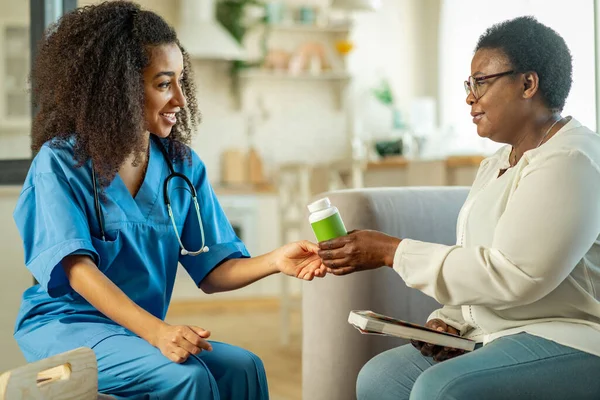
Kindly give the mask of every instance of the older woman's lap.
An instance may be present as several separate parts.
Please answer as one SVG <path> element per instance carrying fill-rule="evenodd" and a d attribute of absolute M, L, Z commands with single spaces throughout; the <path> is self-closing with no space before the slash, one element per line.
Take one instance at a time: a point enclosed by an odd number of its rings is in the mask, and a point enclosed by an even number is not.
<path fill-rule="evenodd" d="M 413 346 L 408 345 L 387 351 L 373 358 L 362 368 L 357 381 L 357 399 L 362 400 L 379 400 L 394 399 L 429 400 L 508 399 L 600 399 L 600 382 L 597 378 L 597 373 L 600 369 L 600 357 L 558 344 L 552 341 L 524 333 L 498 339 L 470 353 L 439 363 L 434 362 L 431 358 L 422 356 Z"/>

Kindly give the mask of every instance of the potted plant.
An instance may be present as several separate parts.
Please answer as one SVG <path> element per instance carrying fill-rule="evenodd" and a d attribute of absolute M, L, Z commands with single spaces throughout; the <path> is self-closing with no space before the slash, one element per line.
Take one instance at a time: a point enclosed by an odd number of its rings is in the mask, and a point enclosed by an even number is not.
<path fill-rule="evenodd" d="M 217 19 L 230 33 L 241 46 L 247 32 L 258 25 L 265 24 L 266 18 L 264 15 L 256 19 L 252 19 L 248 18 L 251 8 L 260 8 L 264 9 L 265 3 L 259 0 L 219 0 L 216 5 L 216 15 Z M 243 69 L 260 65 L 263 60 L 251 61 L 233 61 L 231 70 L 234 79 L 237 79 L 238 72 Z M 266 45 L 266 41 L 263 41 L 263 50 Z"/>

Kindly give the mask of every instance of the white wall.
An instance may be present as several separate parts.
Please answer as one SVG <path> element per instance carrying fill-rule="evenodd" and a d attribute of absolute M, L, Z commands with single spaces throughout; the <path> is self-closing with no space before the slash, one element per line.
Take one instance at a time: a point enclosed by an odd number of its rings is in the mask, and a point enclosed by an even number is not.
<path fill-rule="evenodd" d="M 248 142 L 246 132 L 246 114 L 252 107 L 252 100 L 261 95 L 272 117 L 259 127 L 256 134 L 256 145 L 266 164 L 267 170 L 272 172 L 279 163 L 292 162 L 325 163 L 349 156 L 348 133 L 345 113 L 337 106 L 338 92 L 334 84 L 295 82 L 249 82 L 243 96 L 250 100 L 244 111 L 238 109 L 236 98 L 232 96 L 227 63 L 194 60 L 199 104 L 204 118 L 194 141 L 194 147 L 207 164 L 210 178 L 216 182 L 220 177 L 220 154 L 226 147 L 246 148 Z M 431 23 L 421 23 L 434 19 L 438 0 L 421 2 L 416 0 L 384 0 L 382 8 L 379 12 L 356 14 L 356 25 L 351 35 L 356 47 L 348 59 L 349 69 L 355 77 L 351 90 L 357 100 L 356 115 L 362 122 L 358 129 L 368 136 L 376 136 L 389 129 L 391 116 L 387 110 L 376 103 L 368 92 L 383 77 L 389 77 L 402 108 L 407 109 L 412 96 L 434 92 L 429 88 L 436 81 L 422 78 L 435 63 L 427 62 L 435 55 L 430 46 L 422 46 L 435 28 Z M 0 158 L 20 158 L 29 156 L 29 135 L 27 131 L 8 132 L 0 130 Z M 179 18 L 179 1 L 139 0 L 140 4 L 158 13 L 176 28 Z M 4 7 L 0 20 L 27 24 L 28 2 L 10 2 L 10 7 Z M 97 0 L 79 0 L 79 5 L 96 4 Z M 312 0 L 315 5 L 326 5 L 328 0 Z M 302 3 L 298 0 L 287 0 L 289 4 Z"/>
<path fill-rule="evenodd" d="M 311 164 L 327 163 L 349 156 L 347 115 L 337 107 L 338 89 L 334 84 L 317 82 L 254 81 L 246 85 L 242 97 L 251 101 L 261 95 L 271 116 L 257 131 L 255 143 L 269 170 L 273 171 L 279 163 L 294 162 L 305 162 Z M 380 12 L 356 14 L 356 23 L 350 38 L 356 45 L 348 60 L 348 68 L 354 78 L 350 91 L 354 97 L 356 118 L 362 121 L 362 134 L 368 137 L 388 130 L 391 122 L 391 116 L 384 107 L 379 106 L 369 93 L 370 89 L 378 84 L 380 77 L 387 77 L 391 80 L 400 104 L 405 107 L 420 88 L 422 80 L 413 79 L 416 72 L 415 59 L 421 57 L 416 50 L 418 23 L 415 18 L 422 4 L 414 0 L 385 0 Z M 235 100 L 229 95 L 230 83 L 227 78 L 226 64 L 195 61 L 199 102 L 204 118 L 195 142 L 195 148 L 207 164 L 209 173 L 213 180 L 218 179 L 220 172 L 220 154 L 225 148 L 233 146 L 244 148 L 247 144 L 244 112 L 234 108 Z M 252 104 L 245 104 L 244 108 L 251 109 Z"/>
<path fill-rule="evenodd" d="M 478 137 L 470 117 L 462 82 L 468 77 L 474 48 L 480 35 L 489 27 L 502 21 L 524 15 L 531 15 L 557 32 L 563 37 L 573 56 L 573 84 L 563 112 L 563 116 L 571 115 L 593 130 L 596 125 L 596 110 L 595 55 L 593 2 L 589 0 L 573 0 L 569 2 L 569 7 L 565 7 L 565 2 L 561 0 L 506 0 L 502 2 L 491 0 L 443 0 L 439 42 L 441 50 L 439 70 L 440 78 L 440 98 L 442 102 L 442 124 L 455 129 L 456 148 L 452 151 L 464 152 L 465 148 L 477 153 L 494 151 L 500 145 Z M 485 12 L 473 13 L 472 10 L 485 8 Z"/>
<path fill-rule="evenodd" d="M 431 97 L 437 100 L 437 45 L 438 19 L 440 7 L 440 0 L 383 0 L 381 9 L 375 13 L 361 13 L 356 15 L 356 25 L 352 37 L 357 45 L 357 50 L 350 55 L 349 68 L 354 76 L 354 95 L 357 118 L 357 135 L 365 140 L 376 139 L 388 134 L 391 124 L 391 116 L 389 111 L 376 102 L 370 92 L 373 87 L 377 86 L 381 78 L 389 79 L 395 98 L 403 116 L 404 123 L 411 122 L 410 110 L 412 101 L 417 97 Z"/>
<path fill-rule="evenodd" d="M 20 237 L 12 218 L 12 212 L 16 204 L 20 188 L 16 187 L 0 187 L 0 252 L 1 256 L 0 271 L 0 373 L 24 363 L 24 359 L 12 335 L 16 318 L 22 295 L 25 289 L 32 285 L 32 277 L 24 266 L 24 257 Z"/>
<path fill-rule="evenodd" d="M 252 100 L 262 96 L 271 118 L 259 127 L 256 134 L 256 146 L 265 162 L 268 171 L 273 171 L 279 163 L 290 162 L 325 163 L 349 156 L 348 135 L 345 114 L 337 106 L 337 91 L 333 84 L 273 81 L 263 82 L 249 82 L 243 96 L 251 101 L 242 110 L 237 107 L 237 99 L 232 96 L 227 62 L 194 60 L 193 64 L 198 90 L 198 101 L 203 117 L 203 121 L 195 138 L 193 146 L 207 165 L 210 178 L 215 182 L 219 181 L 221 168 L 220 161 L 221 152 L 228 147 L 246 148 L 248 142 L 246 133 L 245 112 L 252 109 Z M 401 105 L 407 106 L 412 95 L 423 93 L 423 79 L 414 79 L 417 69 L 415 59 L 424 60 L 432 53 L 417 48 L 424 30 L 419 18 L 432 18 L 432 14 L 422 12 L 423 7 L 435 8 L 435 1 L 420 2 L 416 0 L 384 0 L 382 9 L 375 13 L 356 14 L 356 25 L 351 36 L 357 47 L 349 57 L 349 69 L 355 76 L 352 92 L 361 99 L 356 115 L 365 119 L 364 124 L 365 129 L 376 132 L 388 129 L 391 116 L 369 98 L 368 90 L 377 84 L 380 76 L 390 77 Z M 139 0 L 140 4 L 155 11 L 176 27 L 179 19 L 179 1 Z M 307 2 L 319 5 L 328 5 L 328 0 L 314 0 Z M 80 4 L 96 3 L 94 0 L 80 0 Z M 287 0 L 288 4 L 301 4 L 299 0 Z"/>

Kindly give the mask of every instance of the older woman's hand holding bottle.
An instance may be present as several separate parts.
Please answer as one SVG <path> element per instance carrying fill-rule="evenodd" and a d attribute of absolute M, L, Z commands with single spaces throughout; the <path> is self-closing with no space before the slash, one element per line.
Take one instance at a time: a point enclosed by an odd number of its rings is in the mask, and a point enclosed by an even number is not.
<path fill-rule="evenodd" d="M 356 230 L 348 233 L 348 235 L 325 241 L 319 243 L 319 250 L 318 254 L 327 268 L 327 272 L 336 275 L 344 275 L 358 271 L 378 268 L 384 266 L 392 266 L 395 253 L 401 239 L 390 236 L 381 232 L 370 230 Z"/>

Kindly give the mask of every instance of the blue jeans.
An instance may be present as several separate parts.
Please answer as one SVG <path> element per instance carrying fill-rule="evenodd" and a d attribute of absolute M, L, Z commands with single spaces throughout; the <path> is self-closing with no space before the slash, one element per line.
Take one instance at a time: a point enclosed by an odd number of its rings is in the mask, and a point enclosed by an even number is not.
<path fill-rule="evenodd" d="M 362 400 L 410 399 L 415 400 L 525 399 L 563 400 L 568 399 L 600 399 L 600 357 L 558 344 L 552 341 L 524 333 L 498 339 L 470 353 L 438 363 L 423 355 L 410 344 L 387 351 L 373 358 L 361 369 L 357 381 L 357 399 Z"/>

